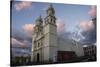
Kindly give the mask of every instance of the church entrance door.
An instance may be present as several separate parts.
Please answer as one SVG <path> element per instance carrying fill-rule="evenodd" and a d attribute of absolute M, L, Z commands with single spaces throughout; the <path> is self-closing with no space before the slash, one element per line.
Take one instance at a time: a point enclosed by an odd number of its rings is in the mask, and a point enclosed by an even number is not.
<path fill-rule="evenodd" d="M 39 58 L 40 54 L 38 52 L 37 54 L 37 63 L 41 62 L 40 61 L 40 56 Z"/>

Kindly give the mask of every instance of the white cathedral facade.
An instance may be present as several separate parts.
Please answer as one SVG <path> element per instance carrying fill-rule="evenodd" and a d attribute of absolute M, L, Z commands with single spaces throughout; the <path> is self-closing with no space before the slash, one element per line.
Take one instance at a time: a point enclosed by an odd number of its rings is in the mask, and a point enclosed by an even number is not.
<path fill-rule="evenodd" d="M 34 28 L 34 32 L 32 38 L 32 53 L 31 60 L 34 62 L 48 62 L 52 61 L 50 62 L 64 61 L 73 59 L 75 57 L 80 57 L 84 55 L 83 49 L 81 44 L 80 46 L 80 43 L 73 41 L 73 42 L 69 40 L 66 40 L 62 38 L 59 38 L 57 34 L 57 29 L 56 22 L 55 11 L 52 5 L 50 5 L 47 10 L 47 15 L 44 20 L 44 23 L 41 17 L 40 15 L 40 17 L 36 19 L 36 23 Z"/>

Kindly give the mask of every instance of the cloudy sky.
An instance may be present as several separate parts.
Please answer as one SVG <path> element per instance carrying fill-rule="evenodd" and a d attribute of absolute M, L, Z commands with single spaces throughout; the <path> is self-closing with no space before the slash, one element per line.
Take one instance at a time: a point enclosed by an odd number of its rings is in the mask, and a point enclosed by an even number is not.
<path fill-rule="evenodd" d="M 96 6 L 92 5 L 80 5 L 64 4 L 53 4 L 53 6 L 55 10 L 55 15 L 57 19 L 57 22 L 56 20 L 58 34 L 61 38 L 62 35 L 62 37 L 72 39 L 72 38 L 83 43 L 95 43 L 96 41 L 96 34 L 95 30 L 96 31 L 92 20 L 90 20 L 94 17 L 96 17 Z M 48 7 L 49 3 L 44 3 L 32 2 L 18 1 L 14 1 L 13 3 L 12 1 L 11 18 L 11 23 L 12 29 L 11 34 L 12 32 L 11 37 L 11 41 L 12 49 L 13 53 L 15 51 L 25 52 L 27 53 L 31 51 L 31 47 L 32 41 L 31 43 L 32 37 L 32 32 L 34 32 L 33 26 L 34 28 L 35 21 L 38 16 L 42 15 L 43 20 L 46 16 L 46 10 Z"/>

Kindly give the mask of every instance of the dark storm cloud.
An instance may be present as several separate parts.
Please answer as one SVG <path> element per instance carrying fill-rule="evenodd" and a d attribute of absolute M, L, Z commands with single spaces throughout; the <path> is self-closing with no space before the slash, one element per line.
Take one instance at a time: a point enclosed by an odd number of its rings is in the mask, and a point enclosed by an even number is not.
<path fill-rule="evenodd" d="M 80 27 L 78 27 L 79 29 L 73 32 L 68 31 L 70 32 L 64 32 L 57 35 L 60 37 L 66 39 L 73 39 L 77 41 L 79 41 L 83 44 L 88 43 L 92 43 L 90 44 L 96 43 L 96 18 L 91 19 L 93 20 L 89 20 L 93 22 L 90 22 L 94 25 L 90 25 L 90 27 L 84 28 L 88 30 L 82 30 L 82 28 Z M 85 26 L 84 25 L 84 27 L 85 27 Z"/>
<path fill-rule="evenodd" d="M 94 28 L 89 31 L 82 31 L 81 34 L 86 38 L 80 41 L 83 43 L 96 43 L 96 22 L 96 18 L 94 18 L 95 20 L 92 20 L 94 25 Z"/>
<path fill-rule="evenodd" d="M 94 29 L 88 32 L 82 32 L 82 35 L 86 38 L 82 40 L 80 40 L 84 43 L 96 43 L 96 29 Z"/>

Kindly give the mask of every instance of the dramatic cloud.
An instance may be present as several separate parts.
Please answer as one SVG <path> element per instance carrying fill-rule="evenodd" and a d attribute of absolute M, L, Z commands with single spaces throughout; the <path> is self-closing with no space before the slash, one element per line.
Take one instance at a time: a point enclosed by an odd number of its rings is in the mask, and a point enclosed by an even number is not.
<path fill-rule="evenodd" d="M 82 32 L 82 35 L 86 38 L 81 41 L 84 43 L 96 43 L 96 30 L 94 30 L 96 29 L 92 30 L 88 32 Z"/>
<path fill-rule="evenodd" d="M 23 1 L 22 2 L 16 3 L 15 6 L 16 10 L 19 11 L 23 9 L 31 7 L 32 3 L 33 2 Z"/>
<path fill-rule="evenodd" d="M 89 12 L 88 13 L 90 16 L 95 17 L 96 17 L 96 6 L 91 6 L 91 8 Z"/>
<path fill-rule="evenodd" d="M 31 38 L 24 32 L 22 31 L 24 30 L 20 30 L 12 29 L 11 36 L 11 45 L 14 45 L 14 47 L 18 47 L 16 46 L 20 47 L 30 47 L 31 46 L 32 38 L 31 36 Z M 22 46 L 22 45 L 23 45 L 24 46 Z"/>
<path fill-rule="evenodd" d="M 23 31 L 30 37 L 32 37 L 32 32 L 33 34 L 35 24 L 26 24 L 22 26 Z"/>
<path fill-rule="evenodd" d="M 81 21 L 79 25 L 80 28 L 84 31 L 89 31 L 93 29 L 94 27 L 93 22 L 91 21 Z"/>
<path fill-rule="evenodd" d="M 12 51 L 11 51 L 13 56 L 20 56 L 31 55 L 31 47 L 29 47 L 29 45 L 27 41 L 25 41 L 21 42 L 14 38 L 11 38 L 12 45 L 11 43 L 12 49 L 11 47 Z"/>
<path fill-rule="evenodd" d="M 77 30 L 71 33 L 73 34 L 71 35 L 73 40 L 78 41 L 78 42 L 82 40 L 83 39 L 84 39 L 86 38 L 82 35 L 81 30 Z"/>
<path fill-rule="evenodd" d="M 24 34 L 26 33 L 21 30 L 23 29 L 19 30 L 14 29 L 12 30 L 11 39 L 11 50 L 13 48 L 12 52 L 13 56 L 19 56 L 17 55 L 21 56 L 26 55 L 31 55 L 29 53 L 31 52 L 32 40 L 31 38 L 26 35 L 28 34 Z M 28 51 L 29 51 L 29 52 L 28 53 Z"/>
<path fill-rule="evenodd" d="M 24 43 L 23 43 L 12 37 L 11 40 L 12 47 L 20 47 L 24 46 Z"/>
<path fill-rule="evenodd" d="M 86 22 L 86 21 L 80 23 L 80 26 L 79 24 L 81 31 L 82 29 L 81 33 L 83 37 L 84 35 L 84 39 L 81 40 L 82 43 L 95 43 L 96 41 L 96 30 L 95 26 L 96 20 L 90 20 L 92 21 L 87 22 L 89 21 Z M 94 19 L 95 19 L 95 18 L 94 17 Z"/>
<path fill-rule="evenodd" d="M 57 32 L 60 33 L 64 33 L 65 31 L 65 23 L 63 21 L 59 20 L 58 20 L 56 24 L 57 26 Z"/>
<path fill-rule="evenodd" d="M 80 22 L 79 27 L 81 31 L 81 35 L 85 38 L 80 41 L 84 44 L 85 43 L 96 43 L 96 6 L 91 6 L 91 7 L 88 13 L 92 18 L 92 20 L 88 21 L 84 21 Z"/>
<path fill-rule="evenodd" d="M 19 30 L 12 28 L 11 35 L 11 37 L 16 38 L 18 40 L 22 41 L 23 39 L 27 39 L 26 34 L 25 36 L 25 32 L 24 34 L 21 30 Z"/>

